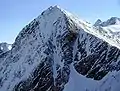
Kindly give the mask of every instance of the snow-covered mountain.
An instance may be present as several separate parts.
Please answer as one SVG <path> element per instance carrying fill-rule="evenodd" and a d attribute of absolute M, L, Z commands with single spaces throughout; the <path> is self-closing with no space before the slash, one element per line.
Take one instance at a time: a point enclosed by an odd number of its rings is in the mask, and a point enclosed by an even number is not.
<path fill-rule="evenodd" d="M 109 19 L 108 20 L 103 22 L 99 19 L 96 21 L 93 27 L 95 28 L 98 35 L 100 34 L 101 37 L 105 39 L 105 41 L 106 41 L 110 44 L 114 46 L 117 46 L 120 50 L 120 18 L 114 17 L 113 17 Z"/>
<path fill-rule="evenodd" d="M 11 46 L 13 45 L 9 44 L 8 44 L 4 42 L 5 43 L 0 43 L 0 54 L 4 53 L 10 50 L 11 50 Z"/>
<path fill-rule="evenodd" d="M 106 21 L 102 22 L 99 18 L 95 23 L 94 26 L 102 26 L 103 27 L 111 25 L 120 25 L 120 18 L 116 17 L 112 17 Z"/>
<path fill-rule="evenodd" d="M 13 45 L 11 50 L 5 53 L 0 55 L 0 91 L 119 91 L 120 87 L 119 88 L 120 80 L 120 44 L 117 40 L 113 39 L 111 33 L 105 31 L 111 30 L 112 31 L 116 30 L 116 28 L 105 26 L 94 26 L 87 22 L 77 18 L 77 17 L 62 9 L 57 6 L 51 7 L 46 10 L 29 24 L 25 27 L 22 30 L 17 37 Z M 113 36 L 116 38 L 118 36 L 117 34 Z M 116 24 L 111 24 L 114 25 Z"/>

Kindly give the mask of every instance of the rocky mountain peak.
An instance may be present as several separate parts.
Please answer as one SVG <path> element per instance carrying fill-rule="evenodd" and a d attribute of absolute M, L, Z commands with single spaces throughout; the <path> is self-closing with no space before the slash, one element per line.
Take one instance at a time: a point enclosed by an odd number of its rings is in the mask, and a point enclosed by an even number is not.
<path fill-rule="evenodd" d="M 98 19 L 95 23 L 94 26 L 100 26 L 105 27 L 111 25 L 119 25 L 120 23 L 120 18 L 116 17 L 112 17 L 106 21 L 102 22 L 102 21 Z"/>
<path fill-rule="evenodd" d="M 7 53 L 0 55 L 0 91 L 81 91 L 79 90 L 85 91 L 105 91 L 110 88 L 107 87 L 103 90 L 101 90 L 97 87 L 98 83 L 101 87 L 101 82 L 105 84 L 104 79 L 110 73 L 116 71 L 116 72 L 120 70 L 120 49 L 114 46 L 110 45 L 110 43 L 105 40 L 106 38 L 102 36 L 100 31 L 95 27 L 90 26 L 89 23 L 79 19 L 70 13 L 66 11 L 61 9 L 57 6 L 51 7 L 41 13 L 41 15 L 36 18 L 30 23 L 24 27 L 17 37 L 13 45 L 11 50 Z M 93 83 L 97 85 L 92 86 Z M 81 84 L 80 87 L 76 85 Z M 73 82 L 73 85 L 69 84 Z M 98 24 L 101 21 L 99 20 Z M 112 88 L 112 85 L 109 86 Z M 73 80 L 77 78 L 77 80 Z M 101 31 L 104 32 L 104 30 Z M 117 90 L 112 90 L 115 91 Z"/>
<path fill-rule="evenodd" d="M 0 54 L 4 53 L 10 50 L 11 50 L 11 46 L 13 45 L 9 44 L 8 44 L 5 42 L 1 43 L 0 44 Z"/>
<path fill-rule="evenodd" d="M 95 23 L 94 26 L 99 26 L 102 22 L 99 18 Z"/>

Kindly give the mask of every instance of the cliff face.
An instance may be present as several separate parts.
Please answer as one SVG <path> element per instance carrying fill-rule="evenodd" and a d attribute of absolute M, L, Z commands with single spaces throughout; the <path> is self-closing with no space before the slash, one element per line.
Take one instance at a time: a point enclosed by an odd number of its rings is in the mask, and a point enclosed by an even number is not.
<path fill-rule="evenodd" d="M 109 73 L 120 70 L 120 49 L 115 46 L 110 45 L 105 39 L 104 37 L 99 37 L 100 33 L 96 33 L 97 29 L 89 25 L 87 22 L 80 20 L 69 13 L 55 6 L 56 7 L 50 7 L 39 16 L 35 19 L 20 32 L 12 46 L 12 49 L 5 55 L 0 55 L 0 91 L 61 91 L 65 90 L 66 86 L 70 81 L 70 77 L 74 74 L 72 74 L 73 69 L 79 76 L 83 75 L 85 79 L 91 79 L 97 81 L 95 82 L 100 81 Z M 81 87 L 82 88 L 75 91 L 78 91 L 82 89 L 83 88 L 85 89 L 82 91 L 87 91 L 91 90 L 93 91 L 92 88 L 87 90 L 88 87 Z M 101 90 L 104 91 L 108 88 L 106 86 L 105 90 Z M 98 90 L 99 91 L 99 88 L 96 88 L 96 91 Z M 112 91 L 114 90 L 109 90 Z"/>

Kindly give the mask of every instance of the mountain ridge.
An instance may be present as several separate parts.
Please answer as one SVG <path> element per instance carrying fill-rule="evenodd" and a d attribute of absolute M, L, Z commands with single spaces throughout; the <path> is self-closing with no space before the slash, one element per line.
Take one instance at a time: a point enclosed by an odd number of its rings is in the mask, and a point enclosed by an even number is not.
<path fill-rule="evenodd" d="M 95 23 L 94 26 L 100 26 L 105 27 L 111 25 L 120 25 L 120 18 L 116 17 L 111 17 L 111 18 L 107 20 L 102 22 L 99 18 Z"/>

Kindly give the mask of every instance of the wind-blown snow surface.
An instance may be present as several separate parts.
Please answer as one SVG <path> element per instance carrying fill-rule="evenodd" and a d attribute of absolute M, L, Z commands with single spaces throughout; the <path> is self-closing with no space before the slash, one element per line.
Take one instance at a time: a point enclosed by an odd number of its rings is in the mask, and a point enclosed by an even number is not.
<path fill-rule="evenodd" d="M 20 32 L 15 41 L 13 45 L 11 50 L 0 55 L 0 91 L 64 91 L 107 91 L 116 91 L 120 89 L 118 85 L 119 85 L 120 55 L 120 44 L 113 39 L 111 41 L 111 35 L 107 31 L 110 29 L 103 27 L 97 27 L 93 26 L 87 22 L 79 19 L 74 16 L 66 11 L 59 8 L 60 7 L 54 6 L 56 7 L 50 7 L 39 16 L 35 19 Z M 112 32 L 115 28 L 110 28 Z M 111 84 L 111 81 L 115 82 Z"/>

